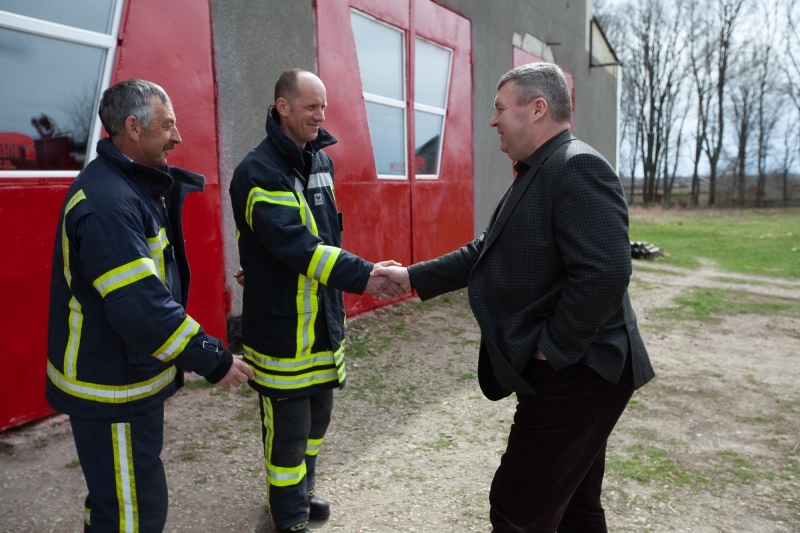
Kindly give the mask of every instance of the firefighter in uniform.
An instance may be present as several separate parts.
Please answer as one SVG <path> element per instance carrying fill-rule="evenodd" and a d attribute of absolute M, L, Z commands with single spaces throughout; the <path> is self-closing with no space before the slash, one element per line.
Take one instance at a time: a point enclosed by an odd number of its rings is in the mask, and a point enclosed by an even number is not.
<path fill-rule="evenodd" d="M 85 502 L 84 532 L 162 532 L 166 520 L 168 504 L 166 477 L 160 457 L 163 440 L 163 402 L 183 385 L 183 370 L 193 371 L 226 388 L 242 384 L 253 377 L 247 364 L 222 347 L 222 342 L 208 335 L 185 311 L 189 286 L 189 273 L 181 225 L 181 210 L 186 193 L 203 190 L 204 177 L 166 164 L 168 150 L 181 142 L 169 98 L 160 86 L 143 80 L 126 80 L 104 91 L 98 114 L 110 137 L 97 143 L 98 156 L 78 176 L 69 189 L 60 215 L 53 260 L 49 317 L 46 398 L 54 409 L 69 415 L 77 450 L 89 493 Z"/>
<path fill-rule="evenodd" d="M 235 170 L 230 188 L 242 270 L 237 273 L 244 288 L 242 322 L 244 357 L 256 374 L 251 386 L 259 393 L 266 472 L 268 508 L 279 532 L 307 532 L 307 520 L 328 518 L 330 512 L 328 502 L 315 495 L 315 464 L 331 415 L 334 388 L 345 386 L 346 371 L 343 358 L 345 314 L 342 291 L 359 294 L 365 291 L 387 299 L 405 292 L 384 277 L 370 277 L 373 264 L 341 249 L 342 220 L 335 203 L 333 163 L 321 149 L 338 141 L 320 127 L 326 106 L 325 85 L 312 73 L 292 68 L 282 73 L 275 87 L 275 105 L 269 108 L 266 125 L 267 137 L 247 154 Z"/>

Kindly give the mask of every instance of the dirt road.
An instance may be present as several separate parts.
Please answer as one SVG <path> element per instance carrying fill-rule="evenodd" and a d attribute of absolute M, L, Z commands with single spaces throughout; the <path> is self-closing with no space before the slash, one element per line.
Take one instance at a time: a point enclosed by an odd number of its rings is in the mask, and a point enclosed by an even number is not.
<path fill-rule="evenodd" d="M 637 262 L 630 293 L 659 377 L 636 394 L 609 442 L 604 500 L 611 532 L 800 532 L 800 282 L 724 274 L 710 267 L 694 271 Z M 510 398 L 493 404 L 481 396 L 476 379 L 478 331 L 462 292 L 427 303 L 409 302 L 349 322 L 348 387 L 337 394 L 334 419 L 320 455 L 318 490 L 332 501 L 332 518 L 311 529 L 322 532 L 488 532 L 488 488 L 504 448 L 515 404 Z M 206 387 L 196 380 L 167 403 L 164 459 L 172 498 L 167 531 L 268 533 L 273 530 L 264 507 L 264 473 L 255 393 L 245 388 L 232 392 Z M 0 435 L 0 532 L 81 532 L 84 485 L 66 419 L 60 418 Z M 746 295 L 749 300 L 786 304 L 749 314 L 727 314 L 707 321 L 689 320 L 691 309 L 674 300 L 705 289 Z"/>

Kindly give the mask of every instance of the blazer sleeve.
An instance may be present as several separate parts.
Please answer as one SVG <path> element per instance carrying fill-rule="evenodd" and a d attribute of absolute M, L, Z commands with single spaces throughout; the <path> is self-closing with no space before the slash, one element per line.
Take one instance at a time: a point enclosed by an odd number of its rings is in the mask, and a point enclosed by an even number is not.
<path fill-rule="evenodd" d="M 555 240 L 564 264 L 566 279 L 554 312 L 547 321 L 538 338 L 537 346 L 545 355 L 553 368 L 557 370 L 576 363 L 583 357 L 598 334 L 600 326 L 617 312 L 626 292 L 632 270 L 631 263 L 627 205 L 619 179 L 611 167 L 601 156 L 591 153 L 580 153 L 569 158 L 555 184 L 553 198 L 553 209 Z"/>
<path fill-rule="evenodd" d="M 485 232 L 480 237 L 459 249 L 434 259 L 418 263 L 408 268 L 411 285 L 417 292 L 421 300 L 426 300 L 448 292 L 467 287 L 471 272 L 479 257 L 484 243 Z"/>

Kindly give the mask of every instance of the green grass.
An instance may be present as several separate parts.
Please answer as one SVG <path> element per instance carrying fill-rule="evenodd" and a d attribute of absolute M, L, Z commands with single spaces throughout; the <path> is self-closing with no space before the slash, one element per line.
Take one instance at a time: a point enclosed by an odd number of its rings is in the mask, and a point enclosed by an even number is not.
<path fill-rule="evenodd" d="M 677 297 L 674 301 L 681 307 L 675 308 L 665 308 L 657 310 L 656 314 L 661 317 L 676 320 L 688 320 L 706 322 L 718 322 L 721 316 L 744 314 L 773 315 L 800 315 L 800 301 L 793 299 L 781 298 L 755 294 L 741 291 L 693 287 L 686 290 L 681 296 Z"/>
<path fill-rule="evenodd" d="M 711 261 L 726 271 L 788 278 L 800 278 L 800 209 L 783 209 L 779 210 L 699 211 L 681 216 L 665 216 L 653 221 L 644 213 L 633 213 L 630 222 L 630 240 L 635 241 L 645 241 L 665 249 L 668 255 L 657 260 L 682 267 L 697 268 L 705 260 Z"/>

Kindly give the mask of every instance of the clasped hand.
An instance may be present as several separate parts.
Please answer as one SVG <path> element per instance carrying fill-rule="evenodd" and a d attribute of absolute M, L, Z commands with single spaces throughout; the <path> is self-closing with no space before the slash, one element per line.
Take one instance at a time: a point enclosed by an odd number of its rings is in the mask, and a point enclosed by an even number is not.
<path fill-rule="evenodd" d="M 404 294 L 411 289 L 410 281 L 407 268 L 394 260 L 380 262 L 375 264 L 370 275 L 370 279 L 367 285 L 367 292 L 383 300 L 388 300 Z M 374 290 L 371 290 L 371 285 Z"/>

